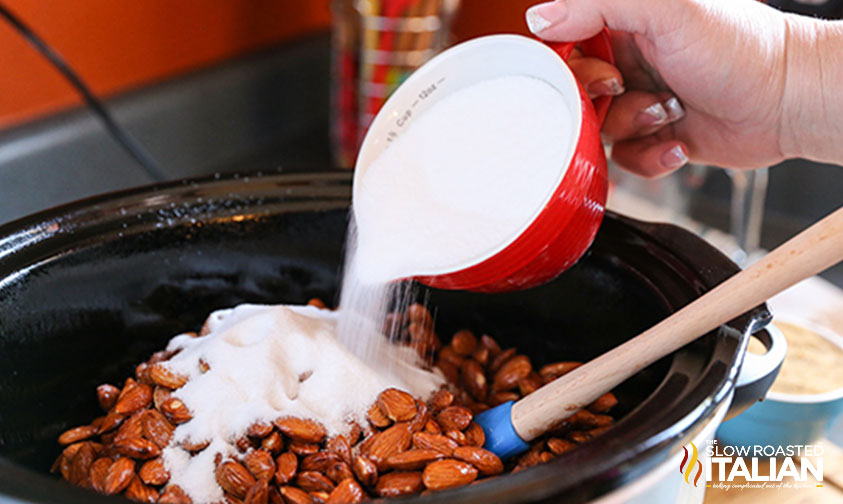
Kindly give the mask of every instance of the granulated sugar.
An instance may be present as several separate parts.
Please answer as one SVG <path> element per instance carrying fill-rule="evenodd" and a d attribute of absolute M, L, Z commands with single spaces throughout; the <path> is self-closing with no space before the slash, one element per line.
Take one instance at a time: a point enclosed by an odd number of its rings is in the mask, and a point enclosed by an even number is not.
<path fill-rule="evenodd" d="M 222 491 L 215 481 L 214 460 L 217 454 L 233 455 L 238 452 L 233 443 L 254 423 L 286 416 L 315 419 L 322 423 L 330 434 L 346 433 L 352 420 L 365 425 L 365 414 L 380 392 L 388 387 L 395 387 L 426 398 L 444 383 L 440 376 L 420 368 L 415 352 L 411 349 L 392 345 L 379 346 L 371 361 L 365 363 L 345 349 L 336 339 L 337 313 L 313 307 L 242 305 L 235 308 L 215 312 L 208 319 L 209 334 L 201 337 L 182 335 L 171 340 L 167 350 L 181 350 L 165 365 L 171 370 L 189 378 L 188 382 L 172 394 L 184 402 L 192 414 L 192 420 L 178 426 L 171 443 L 163 452 L 165 464 L 171 474 L 171 482 L 179 485 L 197 502 L 223 502 Z M 178 445 L 186 439 L 193 442 L 210 441 L 209 447 L 193 457 Z M 209 367 L 204 374 L 200 368 L 200 360 Z"/>
<path fill-rule="evenodd" d="M 546 81 L 524 76 L 507 76 L 480 82 L 452 93 L 418 116 L 356 180 L 353 208 L 358 231 L 357 272 L 362 282 L 386 282 L 399 278 L 454 271 L 488 257 L 512 241 L 529 223 L 547 201 L 565 171 L 575 135 L 573 115 L 562 95 Z"/>

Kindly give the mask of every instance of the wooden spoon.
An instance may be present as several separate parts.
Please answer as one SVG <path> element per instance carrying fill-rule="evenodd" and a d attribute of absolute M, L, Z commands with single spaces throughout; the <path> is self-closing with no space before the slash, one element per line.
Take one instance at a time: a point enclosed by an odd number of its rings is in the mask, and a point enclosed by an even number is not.
<path fill-rule="evenodd" d="M 750 267 L 738 273 L 643 333 L 557 379 L 516 402 L 510 401 L 478 415 L 476 420 L 485 430 L 487 448 L 505 459 L 529 448 L 528 442 L 544 433 L 560 421 L 572 415 L 650 364 L 691 342 L 707 332 L 749 310 L 796 283 L 820 272 L 843 260 L 843 207 L 780 246 Z"/>

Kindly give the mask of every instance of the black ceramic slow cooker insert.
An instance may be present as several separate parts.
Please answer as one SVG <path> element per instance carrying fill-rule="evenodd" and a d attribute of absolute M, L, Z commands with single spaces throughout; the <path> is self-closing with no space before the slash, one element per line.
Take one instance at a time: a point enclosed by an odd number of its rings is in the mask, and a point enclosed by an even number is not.
<path fill-rule="evenodd" d="M 94 387 L 102 383 L 120 383 L 145 359 L 179 332 L 198 329 L 210 311 L 243 303 L 304 303 L 310 298 L 336 299 L 350 194 L 350 175 L 341 171 L 197 180 L 137 189 L 73 203 L 0 227 L 0 434 L 0 502 L 55 503 L 115 502 L 109 498 L 72 486 L 47 473 L 60 448 L 55 438 L 67 428 L 85 423 L 99 414 Z M 445 291 L 429 291 L 440 335 L 465 327 L 488 334 L 530 356 L 535 367 L 557 360 L 588 360 L 640 332 L 737 271 L 736 265 L 695 235 L 673 226 L 645 224 L 608 212 L 594 245 L 575 267 L 544 286 L 516 293 L 492 295 Z M 729 398 L 746 339 L 769 321 L 769 313 L 762 305 L 645 369 L 616 389 L 618 423 L 602 436 L 544 465 L 472 486 L 424 497 L 425 502 L 582 502 L 608 493 L 643 475 L 675 453 Z M 745 407 L 765 392 L 768 383 L 748 392 L 733 407 Z"/>

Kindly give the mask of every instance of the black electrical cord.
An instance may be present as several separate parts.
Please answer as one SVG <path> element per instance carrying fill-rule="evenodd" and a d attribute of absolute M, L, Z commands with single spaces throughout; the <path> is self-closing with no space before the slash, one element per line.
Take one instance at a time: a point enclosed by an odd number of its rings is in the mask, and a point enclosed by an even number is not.
<path fill-rule="evenodd" d="M 61 56 L 38 36 L 19 18 L 0 1 L 0 14 L 14 28 L 64 76 L 72 86 L 82 97 L 97 118 L 101 121 L 108 132 L 140 165 L 146 173 L 156 181 L 160 181 L 166 179 L 166 173 L 162 168 L 137 140 L 117 123 L 109 112 L 84 82 Z"/>

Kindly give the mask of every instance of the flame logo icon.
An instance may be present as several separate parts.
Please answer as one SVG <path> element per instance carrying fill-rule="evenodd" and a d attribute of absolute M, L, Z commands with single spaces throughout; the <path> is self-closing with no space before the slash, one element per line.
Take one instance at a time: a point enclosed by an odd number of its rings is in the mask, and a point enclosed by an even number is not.
<path fill-rule="evenodd" d="M 697 468 L 697 473 L 693 480 L 694 487 L 696 487 L 703 471 L 702 465 L 698 458 L 698 452 L 697 448 L 693 442 L 691 442 L 692 451 L 690 455 L 690 461 L 689 458 L 689 452 L 687 448 L 683 446 L 684 456 L 682 461 L 680 464 L 680 473 L 684 475 L 685 482 L 689 484 L 691 483 L 689 479 L 695 467 Z"/>

